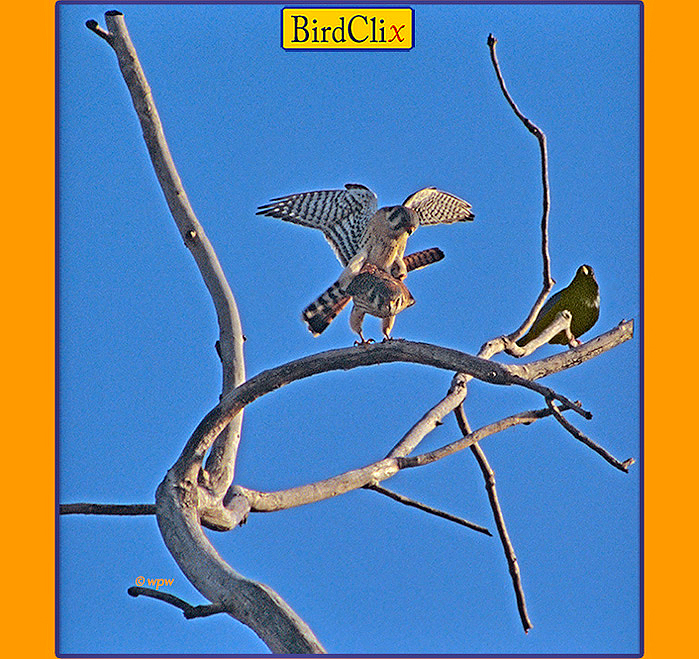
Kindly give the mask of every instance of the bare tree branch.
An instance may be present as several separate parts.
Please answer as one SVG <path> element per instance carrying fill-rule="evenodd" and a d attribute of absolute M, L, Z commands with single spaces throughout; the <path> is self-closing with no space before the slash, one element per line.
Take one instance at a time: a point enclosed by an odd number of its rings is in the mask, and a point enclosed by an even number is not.
<path fill-rule="evenodd" d="M 550 204 L 550 196 L 548 176 L 548 160 L 545 133 L 522 113 L 508 92 L 498 61 L 495 48 L 497 40 L 491 33 L 488 38 L 491 59 L 502 93 L 514 112 L 529 132 L 535 136 L 539 144 L 541 159 L 541 177 L 543 189 L 543 210 L 541 224 L 541 250 L 543 262 L 543 287 L 534 305 L 522 325 L 507 337 L 510 342 L 514 342 L 526 333 L 533 323 L 542 307 L 555 282 L 551 275 L 551 271 L 548 241 L 548 227 Z"/>
<path fill-rule="evenodd" d="M 227 612 L 222 604 L 214 604 L 194 606 L 174 595 L 158 590 L 144 587 L 132 586 L 127 591 L 129 595 L 133 597 L 144 596 L 162 601 L 172 605 L 182 610 L 185 618 L 190 619 L 201 617 L 207 617 L 215 614 Z"/>
<path fill-rule="evenodd" d="M 492 537 L 491 533 L 487 528 L 469 521 L 465 519 L 427 505 L 392 491 L 377 484 L 368 484 L 364 488 L 386 496 L 398 502 L 408 506 L 413 507 L 433 515 L 440 517 Z"/>
<path fill-rule="evenodd" d="M 242 327 L 235 299 L 213 248 L 196 216 L 187 196 L 171 155 L 150 88 L 129 35 L 122 12 L 108 11 L 105 15 L 108 31 L 106 32 L 93 20 L 86 22 L 87 27 L 106 40 L 116 53 L 120 69 L 130 93 L 152 164 L 173 218 L 186 246 L 192 253 L 215 306 L 220 332 L 220 352 L 223 369 L 223 396 L 245 380 Z M 208 480 L 206 485 L 221 498 L 232 481 L 242 419 L 240 415 L 218 439 L 207 464 Z"/>
<path fill-rule="evenodd" d="M 59 505 L 59 514 L 65 515 L 72 514 L 97 515 L 132 516 L 149 515 L 154 515 L 156 511 L 155 504 L 106 504 L 84 503 L 73 503 Z"/>
<path fill-rule="evenodd" d="M 98 36 L 105 40 L 111 45 L 112 38 L 110 34 L 100 27 L 96 20 L 91 19 L 86 22 L 86 27 L 92 31 Z"/>
<path fill-rule="evenodd" d="M 404 436 L 388 453 L 387 457 L 394 457 L 407 455 L 412 452 L 424 437 L 437 426 L 441 424 L 441 420 L 463 401 L 467 394 L 467 387 L 466 378 L 454 378 L 452 384 L 446 397 L 429 410 Z"/>
<path fill-rule="evenodd" d="M 265 643 L 274 654 L 306 654 L 325 653 L 324 648 L 308 626 L 274 590 L 263 584 L 244 577 L 232 568 L 216 551 L 204 534 L 200 522 L 197 504 L 200 489 L 195 482 L 181 480 L 171 469 L 156 491 L 157 520 L 166 545 L 186 576 L 203 596 L 213 603 L 222 605 L 228 614 L 251 628 Z"/>
<path fill-rule="evenodd" d="M 360 468 L 351 470 L 323 480 L 275 492 L 261 492 L 237 485 L 232 488 L 237 496 L 246 499 L 249 503 L 251 512 L 273 512 L 312 503 L 337 496 L 353 490 L 376 484 L 393 476 L 401 470 L 423 466 L 444 458 L 475 444 L 485 438 L 517 425 L 528 425 L 553 413 L 548 409 L 520 412 L 485 426 L 465 436 L 435 450 L 415 456 L 385 458 Z"/>
<path fill-rule="evenodd" d="M 487 383 L 505 385 L 517 385 L 533 390 L 548 399 L 557 400 L 583 416 L 591 416 L 577 404 L 549 388 L 532 381 L 531 374 L 541 377 L 569 368 L 590 358 L 590 353 L 598 354 L 632 337 L 633 323 L 629 321 L 599 337 L 570 350 L 525 365 L 515 364 L 504 365 L 455 350 L 429 344 L 399 340 L 332 350 L 305 357 L 264 371 L 240 385 L 205 416 L 192 434 L 175 466 L 181 477 L 196 481 L 201 461 L 212 441 L 228 421 L 254 400 L 291 382 L 334 370 L 346 370 L 373 364 L 395 362 L 418 363 L 461 373 L 466 373 Z"/>
<path fill-rule="evenodd" d="M 548 162 L 546 142 L 546 137 L 542 130 L 522 113 L 512 98 L 508 91 L 500 69 L 496 53 L 497 40 L 491 33 L 488 38 L 488 45 L 490 50 L 491 60 L 503 94 L 514 112 L 530 133 L 535 136 L 539 144 L 541 157 L 541 176 L 543 191 L 543 210 L 541 224 L 541 250 L 543 262 L 543 291 L 529 316 L 521 328 L 516 332 L 517 336 L 511 335 L 512 341 L 520 338 L 533 322 L 545 299 L 555 283 L 551 275 L 550 259 L 548 245 L 548 224 L 550 205 L 550 196 L 548 176 Z"/>
<path fill-rule="evenodd" d="M 503 431 L 517 425 L 528 425 L 551 414 L 550 410 L 544 409 L 521 412 L 482 427 L 463 437 L 437 449 L 418 455 L 398 458 L 400 469 L 423 466 L 444 458 L 473 445 L 486 437 Z"/>
<path fill-rule="evenodd" d="M 533 627 L 527 612 L 524 592 L 519 567 L 514 548 L 507 530 L 503 513 L 498 498 L 495 482 L 495 475 L 480 445 L 475 443 L 470 449 L 478 463 L 484 478 L 487 493 L 507 562 L 509 571 L 512 581 L 521 622 L 526 633 Z M 472 433 L 462 405 L 453 410 L 461 432 L 465 435 Z"/>
<path fill-rule="evenodd" d="M 574 338 L 570 330 L 570 324 L 572 320 L 572 316 L 571 312 L 567 310 L 563 310 L 556 315 L 549 326 L 546 327 L 539 335 L 532 338 L 525 346 L 521 347 L 513 340 L 508 336 L 500 337 L 504 342 L 504 348 L 506 352 L 512 356 L 520 358 L 527 356 L 546 343 L 561 331 L 565 332 L 566 336 L 569 341 Z"/>
<path fill-rule="evenodd" d="M 574 437 L 600 455 L 610 464 L 623 472 L 628 473 L 628 468 L 635 462 L 634 458 L 630 458 L 622 462 L 609 453 L 606 449 L 601 446 L 588 437 L 567 420 L 561 413 L 557 406 L 551 401 L 547 401 L 549 408 L 552 412 L 555 419 Z"/>
<path fill-rule="evenodd" d="M 274 653 L 319 653 L 325 651 L 310 629 L 271 588 L 240 576 L 219 556 L 202 531 L 200 517 L 209 507 L 198 508 L 198 502 L 204 496 L 222 499 L 232 481 L 242 420 L 242 414 L 231 415 L 210 439 L 209 446 L 217 440 L 207 463 L 207 472 L 200 472 L 201 459 L 194 479 L 187 478 L 180 470 L 170 470 L 156 492 L 157 520 L 166 545 L 186 576 L 200 592 L 212 602 L 223 604 L 231 615 L 252 628 Z M 219 348 L 223 369 L 223 397 L 245 381 L 242 329 L 236 303 L 214 251 L 192 209 L 170 154 L 151 91 L 120 11 L 110 11 L 105 14 L 108 33 L 98 27 L 95 21 L 88 21 L 87 27 L 106 40 L 116 53 L 120 69 L 130 93 L 154 169 L 173 217 L 185 243 L 193 255 L 216 308 L 220 331 Z"/>

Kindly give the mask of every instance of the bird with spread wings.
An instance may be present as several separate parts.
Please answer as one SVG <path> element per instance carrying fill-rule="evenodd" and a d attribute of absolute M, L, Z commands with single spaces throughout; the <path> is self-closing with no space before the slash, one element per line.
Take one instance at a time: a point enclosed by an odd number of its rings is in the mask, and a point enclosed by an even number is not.
<path fill-rule="evenodd" d="M 304 226 L 320 229 L 331 246 L 344 268 L 337 281 L 318 298 L 304 309 L 302 316 L 314 336 L 321 334 L 351 298 L 346 289 L 366 264 L 372 265 L 399 280 L 404 279 L 409 270 L 423 267 L 443 258 L 443 253 L 435 248 L 404 256 L 408 236 L 419 226 L 469 221 L 474 219 L 470 204 L 456 196 L 433 187 L 421 189 L 408 197 L 401 205 L 378 208 L 377 197 L 373 191 L 361 184 L 346 184 L 343 190 L 323 190 L 294 194 L 274 199 L 269 203 L 259 207 L 257 214 L 273 217 Z"/>

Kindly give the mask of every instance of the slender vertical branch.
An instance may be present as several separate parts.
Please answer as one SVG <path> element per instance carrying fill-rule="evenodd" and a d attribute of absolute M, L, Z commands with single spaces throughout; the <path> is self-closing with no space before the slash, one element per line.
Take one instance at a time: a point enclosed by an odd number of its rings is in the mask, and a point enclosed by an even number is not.
<path fill-rule="evenodd" d="M 550 193 L 548 171 L 548 163 L 546 137 L 542 130 L 522 113 L 512 98 L 507 89 L 498 61 L 495 47 L 498 41 L 491 33 L 488 38 L 491 59 L 502 93 L 515 114 L 530 133 L 536 137 L 539 145 L 541 160 L 541 177 L 543 192 L 543 207 L 541 223 L 541 249 L 543 264 L 543 285 L 542 290 L 532 309 L 522 325 L 508 337 L 512 341 L 519 339 L 531 326 L 544 303 L 555 282 L 551 275 L 548 229 L 550 205 Z"/>
<path fill-rule="evenodd" d="M 484 478 L 489 500 L 500 539 L 503 547 L 515 593 L 519 615 L 526 634 L 533 627 L 527 612 L 524 592 L 521 580 L 521 576 L 515 552 L 507 530 L 503 513 L 499 501 L 495 484 L 495 475 L 480 445 L 476 443 L 469 447 L 479 465 Z M 465 436 L 471 434 L 471 428 L 461 404 L 454 411 L 460 430 Z"/>

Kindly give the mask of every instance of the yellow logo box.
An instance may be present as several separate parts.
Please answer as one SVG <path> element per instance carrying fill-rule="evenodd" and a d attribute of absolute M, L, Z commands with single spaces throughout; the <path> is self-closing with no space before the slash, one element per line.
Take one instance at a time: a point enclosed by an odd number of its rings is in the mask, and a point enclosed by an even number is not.
<path fill-rule="evenodd" d="M 410 49 L 413 45 L 413 10 L 409 8 L 311 8 L 282 8 L 282 47 L 286 49 Z"/>

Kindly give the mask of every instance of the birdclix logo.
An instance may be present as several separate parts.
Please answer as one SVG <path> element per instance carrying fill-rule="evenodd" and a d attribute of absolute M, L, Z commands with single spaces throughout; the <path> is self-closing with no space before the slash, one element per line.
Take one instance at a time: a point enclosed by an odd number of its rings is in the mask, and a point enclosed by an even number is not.
<path fill-rule="evenodd" d="M 410 49 L 413 45 L 413 12 L 411 8 L 322 8 L 309 7 L 305 8 L 282 8 L 282 48 L 289 49 Z"/>

